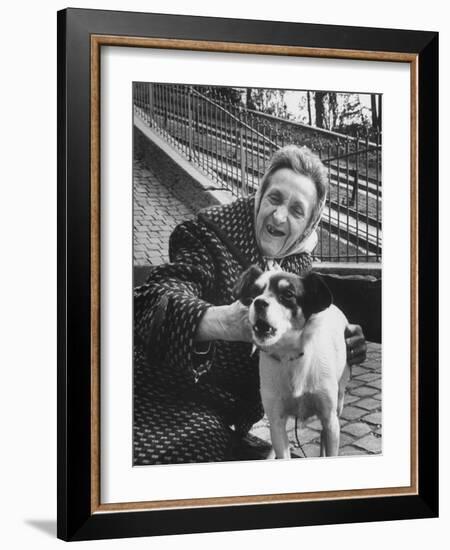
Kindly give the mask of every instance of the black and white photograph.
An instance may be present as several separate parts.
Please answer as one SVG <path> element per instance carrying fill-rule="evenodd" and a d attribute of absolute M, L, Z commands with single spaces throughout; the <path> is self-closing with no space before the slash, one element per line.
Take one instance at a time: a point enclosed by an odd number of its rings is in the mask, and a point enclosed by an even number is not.
<path fill-rule="evenodd" d="M 450 384 L 448 252 L 450 188 L 450 131 L 450 35 L 445 2 L 335 2 L 164 0 L 79 0 L 70 6 L 60 0 L 7 3 L 3 11 L 2 106 L 2 357 L 2 548 L 52 550 L 66 542 L 83 542 L 82 550 L 122 550 L 320 549 L 404 547 L 420 550 L 450 538 L 450 443 L 446 433 L 450 402 L 445 393 Z"/>
<path fill-rule="evenodd" d="M 133 82 L 133 316 L 134 328 L 133 393 L 133 466 L 376 455 L 383 452 L 381 307 L 382 271 L 382 94 L 357 91 L 223 87 L 173 83 Z"/>

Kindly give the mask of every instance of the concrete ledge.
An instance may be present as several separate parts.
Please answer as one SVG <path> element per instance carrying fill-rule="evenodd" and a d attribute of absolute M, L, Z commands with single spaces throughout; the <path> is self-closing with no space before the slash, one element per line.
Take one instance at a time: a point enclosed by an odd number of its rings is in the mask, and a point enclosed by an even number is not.
<path fill-rule="evenodd" d="M 381 263 L 375 263 L 369 262 L 365 263 L 359 262 L 323 262 L 317 261 L 313 263 L 313 270 L 320 273 L 337 275 L 345 277 L 346 276 L 353 276 L 358 275 L 366 277 L 369 276 L 378 279 L 382 279 L 382 267 Z"/>
<path fill-rule="evenodd" d="M 144 123 L 138 114 L 134 114 L 134 145 L 136 157 L 141 159 L 147 167 L 151 169 L 162 183 L 168 187 L 174 195 L 185 203 L 195 212 L 207 206 L 231 203 L 235 198 L 230 191 L 217 188 L 213 182 L 199 169 L 194 166 L 181 154 Z"/>

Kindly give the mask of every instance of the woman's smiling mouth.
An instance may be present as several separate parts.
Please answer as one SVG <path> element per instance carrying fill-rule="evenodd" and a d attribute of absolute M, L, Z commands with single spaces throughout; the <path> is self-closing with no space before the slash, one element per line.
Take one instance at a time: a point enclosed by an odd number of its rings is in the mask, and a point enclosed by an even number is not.
<path fill-rule="evenodd" d="M 272 236 L 277 237 L 283 237 L 286 235 L 285 232 L 281 231 L 282 230 L 277 229 L 272 225 L 271 224 L 267 224 L 266 227 L 267 232 Z"/>

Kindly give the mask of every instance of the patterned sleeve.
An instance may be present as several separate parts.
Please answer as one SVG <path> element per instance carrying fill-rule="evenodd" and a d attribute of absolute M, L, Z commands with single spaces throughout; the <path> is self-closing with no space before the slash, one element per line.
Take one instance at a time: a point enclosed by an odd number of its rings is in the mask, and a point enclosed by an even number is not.
<path fill-rule="evenodd" d="M 205 350 L 195 344 L 194 339 L 200 319 L 211 304 L 208 300 L 213 292 L 215 276 L 214 262 L 205 244 L 206 232 L 204 228 L 195 222 L 189 221 L 178 226 L 171 235 L 169 246 L 170 263 L 155 267 L 144 285 L 135 289 L 134 306 L 135 335 L 144 343 L 150 357 L 163 361 L 170 368 L 190 369 L 195 380 L 211 367 L 215 345 L 211 345 Z"/>

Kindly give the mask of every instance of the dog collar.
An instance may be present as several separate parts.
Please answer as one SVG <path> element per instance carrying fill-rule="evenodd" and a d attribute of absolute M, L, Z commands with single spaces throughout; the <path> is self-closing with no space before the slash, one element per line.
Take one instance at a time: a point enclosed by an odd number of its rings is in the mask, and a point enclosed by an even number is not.
<path fill-rule="evenodd" d="M 288 361 L 292 361 L 297 360 L 304 355 L 304 352 L 300 352 L 300 353 L 292 357 L 288 357 L 287 359 Z M 278 355 L 269 353 L 267 352 L 263 352 L 265 353 L 276 360 L 280 362 L 282 360 Z M 250 356 L 252 356 L 258 348 L 259 347 L 254 344 L 253 344 Z"/>
<path fill-rule="evenodd" d="M 300 352 L 300 353 L 294 356 L 285 358 L 289 361 L 293 361 L 297 360 L 304 355 L 304 352 Z M 269 356 L 280 362 L 283 360 L 276 354 L 271 354 L 266 352 Z"/>

